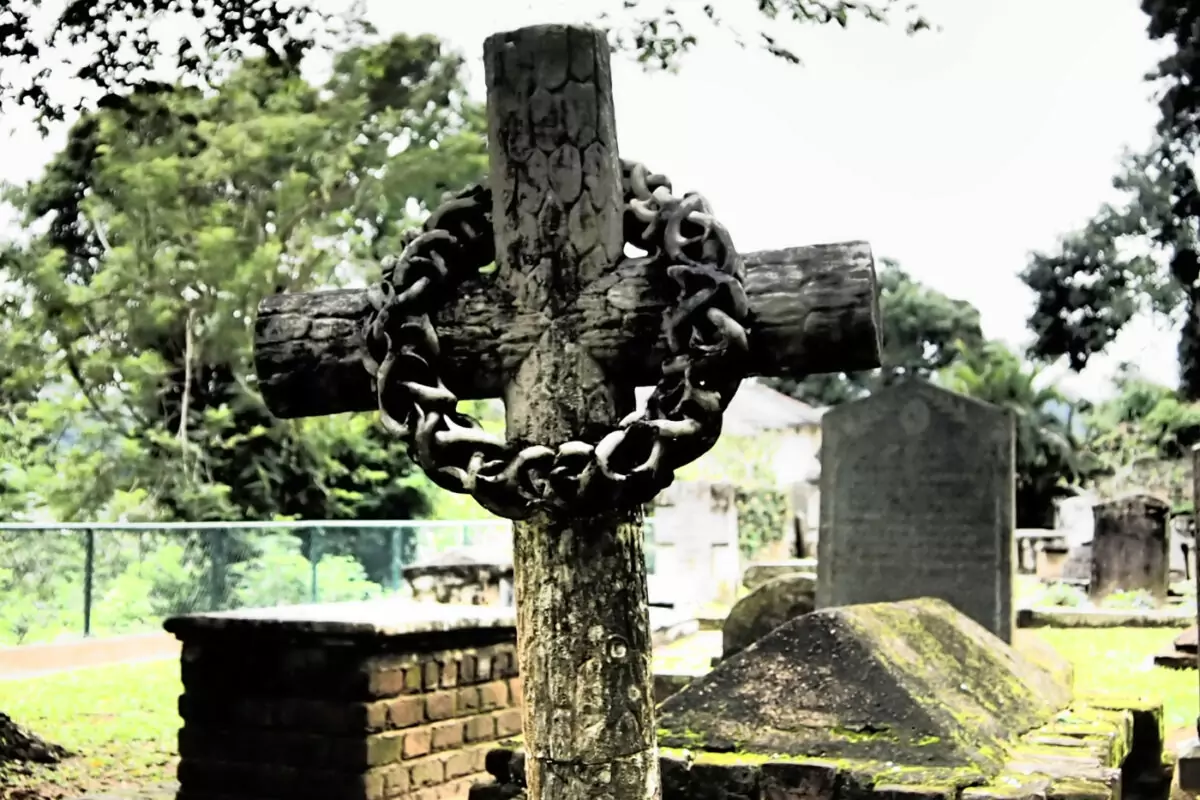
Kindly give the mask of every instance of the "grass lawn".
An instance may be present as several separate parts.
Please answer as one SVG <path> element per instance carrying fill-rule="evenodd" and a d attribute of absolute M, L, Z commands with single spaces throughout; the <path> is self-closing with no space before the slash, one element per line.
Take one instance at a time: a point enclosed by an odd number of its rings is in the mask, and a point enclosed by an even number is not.
<path fill-rule="evenodd" d="M 164 661 L 132 665 L 83 669 L 69 673 L 18 680 L 0 680 L 0 708 L 25 727 L 79 754 L 55 769 L 36 768 L 24 775 L 0 772 L 0 800 L 54 800 L 96 793 L 152 792 L 174 780 L 176 735 L 180 722 L 176 710 L 181 689 L 176 661 Z M 1078 691 L 1160 697 L 1166 703 L 1168 732 L 1178 737 L 1193 735 L 1198 703 L 1197 672 L 1154 669 L 1149 658 L 1169 644 L 1179 631 L 1161 629 L 1055 630 L 1018 631 L 1018 637 L 1034 636 L 1044 639 L 1075 663 Z M 667 645 L 655 654 L 656 669 L 702 669 L 720 646 L 720 633 L 701 633 Z"/>
<path fill-rule="evenodd" d="M 86 668 L 70 672 L 17 680 L 0 680 L 0 709 L 27 729 L 78 754 L 54 769 L 35 767 L 27 774 L 13 774 L 0 765 L 0 799 L 5 800 L 52 800 L 113 792 L 151 791 L 174 779 L 176 738 L 180 721 L 177 714 L 177 699 L 182 689 L 175 659 L 127 665 Z"/>

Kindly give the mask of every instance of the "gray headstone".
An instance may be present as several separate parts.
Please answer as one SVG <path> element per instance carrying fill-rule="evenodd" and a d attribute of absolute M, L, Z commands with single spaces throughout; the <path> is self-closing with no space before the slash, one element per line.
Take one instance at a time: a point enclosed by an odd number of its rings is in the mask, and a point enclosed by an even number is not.
<path fill-rule="evenodd" d="M 865 398 L 836 407 L 824 415 L 817 608 L 933 597 L 943 599 L 1008 643 L 1014 626 L 1012 598 L 1015 500 L 1015 430 L 1010 412 L 912 379 Z"/>
<path fill-rule="evenodd" d="M 724 623 L 722 630 L 722 657 L 727 658 L 741 651 L 784 623 L 814 610 L 816 578 L 814 573 L 794 572 L 776 577 L 763 583 L 738 601 L 731 610 Z"/>
<path fill-rule="evenodd" d="M 813 558 L 797 558 L 774 561 L 767 561 L 753 562 L 746 567 L 742 577 L 742 585 L 748 590 L 753 590 L 765 583 L 779 577 L 795 573 L 808 573 L 815 574 L 817 569 L 817 560 Z"/>
<path fill-rule="evenodd" d="M 1124 591 L 1147 591 L 1160 603 L 1166 602 L 1169 580 L 1169 543 L 1167 525 L 1170 505 L 1161 499 L 1150 495 L 1133 495 L 1095 505 L 1095 528 L 1092 546 L 1092 567 L 1089 594 L 1094 601 L 1099 601 L 1112 593 Z"/>

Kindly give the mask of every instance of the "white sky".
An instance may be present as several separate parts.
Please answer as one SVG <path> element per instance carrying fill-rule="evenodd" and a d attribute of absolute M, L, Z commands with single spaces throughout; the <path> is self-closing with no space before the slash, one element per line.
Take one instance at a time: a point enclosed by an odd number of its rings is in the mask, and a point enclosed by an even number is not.
<path fill-rule="evenodd" d="M 701 43 L 676 75 L 650 75 L 619 57 L 614 64 L 614 88 L 621 153 L 670 176 L 678 190 L 700 190 L 710 199 L 741 251 L 864 238 L 879 257 L 895 257 L 914 277 L 980 308 L 987 335 L 1021 345 L 1032 296 L 1017 277 L 1030 250 L 1052 247 L 1058 235 L 1081 225 L 1111 192 L 1110 181 L 1123 145 L 1144 146 L 1157 116 L 1144 80 L 1161 50 L 1146 39 L 1144 17 L 1130 0 L 922 0 L 921 7 L 944 30 L 908 38 L 900 30 L 855 21 L 846 32 L 824 25 L 791 36 L 806 64 L 792 67 L 759 52 L 739 49 L 720 33 L 701 27 Z M 620 10 L 619 0 L 442 0 L 438 2 L 367 0 L 368 17 L 385 33 L 435 33 L 468 56 L 472 91 L 482 98 L 482 42 L 489 33 L 535 23 L 594 20 L 600 9 Z M 1063 375 L 1058 384 L 1069 392 L 1095 396 L 1103 391 L 1116 360 L 1134 360 L 1150 378 L 1175 383 L 1175 333 L 1147 320 L 1128 330 L 1111 353 L 1080 376 Z M 61 140 L 41 141 L 27 128 L 0 150 L 0 180 L 32 178 Z M 718 11 L 750 4 L 721 0 Z"/>

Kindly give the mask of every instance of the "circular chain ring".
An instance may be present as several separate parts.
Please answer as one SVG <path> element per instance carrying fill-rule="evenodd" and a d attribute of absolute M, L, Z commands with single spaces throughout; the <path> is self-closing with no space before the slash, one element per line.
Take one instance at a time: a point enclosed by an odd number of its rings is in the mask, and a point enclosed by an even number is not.
<path fill-rule="evenodd" d="M 553 449 L 539 444 L 520 448 L 484 431 L 477 421 L 457 410 L 458 397 L 443 384 L 439 372 L 439 339 L 429 316 L 451 299 L 453 290 L 495 260 L 491 191 L 483 185 L 472 185 L 443 202 L 419 229 L 406 232 L 400 257 L 384 261 L 382 281 L 370 289 L 373 312 L 365 325 L 363 363 L 373 382 L 383 425 L 407 443 L 409 451 L 434 483 L 453 492 L 470 494 L 487 510 L 507 519 L 525 519 L 539 509 L 568 510 L 577 516 L 645 504 L 674 480 L 674 471 L 710 450 L 720 436 L 723 413 L 746 375 L 748 301 L 743 286 L 745 268 L 724 226 L 714 217 L 707 201 L 696 192 L 675 197 L 669 179 L 623 159 L 624 239 L 646 254 L 633 259 L 665 271 L 679 287 L 679 296 L 664 316 L 664 331 L 669 351 L 660 379 L 644 410 L 629 415 L 598 442 L 569 441 Z"/>

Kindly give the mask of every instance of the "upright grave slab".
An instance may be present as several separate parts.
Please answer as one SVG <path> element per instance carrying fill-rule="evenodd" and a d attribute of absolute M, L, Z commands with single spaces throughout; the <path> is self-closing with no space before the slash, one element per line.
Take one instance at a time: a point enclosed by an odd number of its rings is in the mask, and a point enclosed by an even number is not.
<path fill-rule="evenodd" d="M 381 420 L 439 486 L 469 495 L 498 515 L 515 520 L 513 549 L 520 669 L 529 678 L 523 710 L 530 794 L 539 800 L 651 800 L 658 797 L 641 508 L 673 481 L 674 471 L 708 451 L 719 437 L 723 412 L 746 376 L 855 371 L 879 365 L 880 336 L 873 264 L 868 247 L 855 243 L 742 256 L 705 198 L 693 192 L 677 197 L 668 178 L 618 157 L 607 37 L 601 30 L 566 26 L 539 26 L 489 36 L 484 45 L 490 164 L 488 184 L 469 187 L 439 206 L 385 268 L 382 282 L 367 292 L 335 292 L 268 299 L 259 308 L 254 356 L 264 400 L 282 418 L 379 409 Z M 508 438 L 493 437 L 457 409 L 459 398 L 504 397 Z M 635 411 L 634 387 L 657 385 L 644 411 Z M 625 256 L 625 244 L 645 255 Z"/>
<path fill-rule="evenodd" d="M 942 598 L 1006 641 L 1011 641 L 1014 619 L 1012 588 L 1014 567 L 1015 455 L 1015 424 L 1009 412 L 914 379 L 833 409 L 823 417 L 820 534 L 818 548 L 817 608 L 928 597 Z"/>
<path fill-rule="evenodd" d="M 1145 591 L 1160 605 L 1166 601 L 1169 583 L 1169 547 L 1168 522 L 1169 504 L 1159 498 L 1148 495 L 1134 495 L 1096 504 L 1094 508 L 1095 524 L 1092 545 L 1091 577 L 1088 594 L 1093 601 L 1101 601 L 1110 594 L 1122 591 Z"/>

